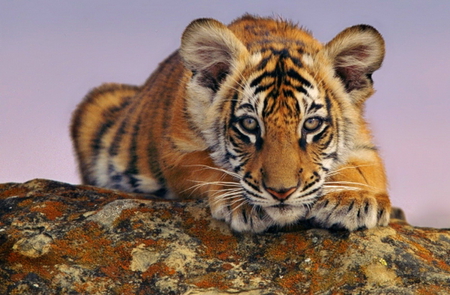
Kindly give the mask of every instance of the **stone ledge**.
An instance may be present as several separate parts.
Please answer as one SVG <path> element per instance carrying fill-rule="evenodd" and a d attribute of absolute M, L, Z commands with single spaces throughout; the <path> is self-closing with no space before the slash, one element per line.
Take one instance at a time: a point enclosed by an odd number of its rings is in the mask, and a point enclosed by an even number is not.
<path fill-rule="evenodd" d="M 387 227 L 349 233 L 315 229 L 299 229 L 295 231 L 260 235 L 238 235 L 231 233 L 226 225 L 211 218 L 205 202 L 172 202 L 143 199 L 136 195 L 86 186 L 77 186 L 46 180 L 37 179 L 21 184 L 0 184 L 0 294 L 202 294 L 243 294 L 248 295 L 267 294 L 450 294 L 450 230 L 413 227 L 396 219 Z"/>

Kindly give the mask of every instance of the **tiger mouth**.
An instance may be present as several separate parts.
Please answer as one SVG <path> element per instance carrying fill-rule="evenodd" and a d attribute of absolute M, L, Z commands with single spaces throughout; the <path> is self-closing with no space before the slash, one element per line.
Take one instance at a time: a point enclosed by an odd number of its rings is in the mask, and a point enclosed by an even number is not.
<path fill-rule="evenodd" d="M 280 203 L 272 206 L 269 207 L 280 209 L 286 209 L 292 207 L 292 205 L 289 205 L 284 203 Z"/>
<path fill-rule="evenodd" d="M 268 208 L 277 210 L 280 214 L 289 214 L 295 211 L 298 207 L 292 205 L 281 203 L 268 207 Z"/>

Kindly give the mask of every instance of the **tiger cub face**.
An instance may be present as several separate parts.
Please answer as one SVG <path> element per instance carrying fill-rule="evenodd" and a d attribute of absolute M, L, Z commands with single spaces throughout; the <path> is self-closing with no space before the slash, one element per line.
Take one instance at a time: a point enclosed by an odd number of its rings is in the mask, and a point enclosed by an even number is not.
<path fill-rule="evenodd" d="M 356 134 L 362 121 L 362 104 L 373 92 L 370 75 L 380 67 L 384 54 L 384 42 L 376 30 L 368 26 L 357 26 L 346 29 L 324 46 L 303 31 L 299 32 L 298 28 L 277 33 L 277 28 L 268 33 L 269 28 L 260 28 L 243 23 L 236 27 L 227 27 L 213 19 L 202 19 L 193 22 L 184 33 L 180 52 L 186 67 L 192 71 L 192 77 L 187 87 L 187 113 L 192 124 L 200 131 L 216 165 L 228 171 L 240 185 L 231 195 L 240 197 L 244 203 L 251 205 L 256 211 L 260 210 L 269 217 L 271 223 L 277 225 L 289 224 L 305 216 L 310 206 L 321 196 L 327 192 L 327 180 L 339 164 L 345 163 L 358 141 Z M 219 217 L 226 216 L 229 209 L 223 208 L 212 213 Z M 231 225 L 239 230 L 239 225 Z"/>

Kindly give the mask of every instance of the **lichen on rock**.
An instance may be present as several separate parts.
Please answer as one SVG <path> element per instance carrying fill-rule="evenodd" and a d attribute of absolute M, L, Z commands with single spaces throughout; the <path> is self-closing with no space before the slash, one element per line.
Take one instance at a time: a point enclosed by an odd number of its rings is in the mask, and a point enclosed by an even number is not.
<path fill-rule="evenodd" d="M 413 227 L 402 221 L 394 219 L 389 226 L 367 230 L 360 230 L 352 233 L 311 228 L 297 229 L 287 232 L 276 232 L 257 235 L 232 233 L 224 223 L 211 218 L 206 203 L 201 200 L 188 202 L 160 201 L 141 196 L 87 186 L 77 186 L 46 180 L 35 180 L 22 184 L 0 184 L 0 294 L 60 294 L 71 293 L 94 294 L 186 294 L 195 295 L 218 294 L 239 294 L 243 295 L 272 294 L 450 294 L 450 230 Z"/>

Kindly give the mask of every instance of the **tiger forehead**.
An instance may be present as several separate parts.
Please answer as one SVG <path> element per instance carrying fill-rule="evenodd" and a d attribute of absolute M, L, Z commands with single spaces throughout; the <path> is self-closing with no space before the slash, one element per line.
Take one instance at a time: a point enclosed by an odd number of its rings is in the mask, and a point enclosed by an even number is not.
<path fill-rule="evenodd" d="M 283 64 L 284 66 L 302 68 L 304 67 L 302 60 L 302 57 L 305 52 L 303 47 L 291 46 L 283 46 L 283 44 L 271 44 L 270 46 L 260 49 L 259 53 L 261 54 L 261 61 L 259 62 L 258 69 L 263 69 L 267 67 L 279 65 Z"/>
<path fill-rule="evenodd" d="M 270 47 L 264 52 L 260 61 L 255 68 L 255 72 L 249 81 L 249 85 L 253 92 L 253 96 L 258 97 L 263 100 L 262 116 L 266 118 L 271 117 L 272 115 L 285 117 L 284 121 L 297 121 L 301 113 L 301 105 L 304 100 L 304 96 L 309 96 L 311 101 L 315 86 L 303 65 L 300 59 L 299 50 L 294 50 L 287 48 L 274 48 Z"/>

